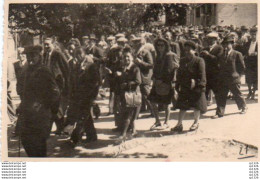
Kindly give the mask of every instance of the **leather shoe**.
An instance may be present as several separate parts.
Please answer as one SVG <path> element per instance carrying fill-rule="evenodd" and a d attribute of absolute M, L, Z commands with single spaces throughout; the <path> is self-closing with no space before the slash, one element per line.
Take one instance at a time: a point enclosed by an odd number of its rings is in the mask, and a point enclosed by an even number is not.
<path fill-rule="evenodd" d="M 182 124 L 177 126 L 176 125 L 173 129 L 172 127 L 171 130 L 173 132 L 182 132 L 183 130 L 183 125 Z"/>
<path fill-rule="evenodd" d="M 242 109 L 240 113 L 241 114 L 246 114 L 246 113 L 248 109 L 247 107 L 246 107 Z"/>
<path fill-rule="evenodd" d="M 211 119 L 215 119 L 222 118 L 224 116 L 220 115 L 215 115 L 211 117 Z"/>

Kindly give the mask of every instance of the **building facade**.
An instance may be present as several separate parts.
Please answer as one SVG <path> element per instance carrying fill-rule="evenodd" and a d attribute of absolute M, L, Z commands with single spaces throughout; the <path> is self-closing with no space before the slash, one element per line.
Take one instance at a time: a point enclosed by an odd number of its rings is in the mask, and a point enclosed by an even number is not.
<path fill-rule="evenodd" d="M 206 26 L 215 25 L 226 26 L 230 25 L 239 26 L 239 27 L 243 25 L 251 27 L 251 26 L 256 25 L 257 25 L 257 4 L 255 3 L 232 4 L 228 3 L 229 4 L 197 4 L 192 5 L 190 9 L 187 9 L 186 18 L 186 24 L 189 25 L 201 25 Z"/>

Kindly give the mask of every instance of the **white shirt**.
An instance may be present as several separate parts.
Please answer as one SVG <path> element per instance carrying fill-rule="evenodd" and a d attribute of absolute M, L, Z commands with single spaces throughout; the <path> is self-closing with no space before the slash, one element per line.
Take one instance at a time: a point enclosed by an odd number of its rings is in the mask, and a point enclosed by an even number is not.
<path fill-rule="evenodd" d="M 248 51 L 249 55 L 250 55 L 250 54 L 255 52 L 257 42 L 255 41 L 254 43 L 252 40 Z"/>

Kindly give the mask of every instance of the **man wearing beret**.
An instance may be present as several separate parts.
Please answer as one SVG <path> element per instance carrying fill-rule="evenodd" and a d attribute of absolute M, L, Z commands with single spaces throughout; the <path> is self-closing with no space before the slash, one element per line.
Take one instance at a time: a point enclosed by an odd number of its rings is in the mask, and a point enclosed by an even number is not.
<path fill-rule="evenodd" d="M 25 48 L 25 52 L 24 52 L 27 56 L 28 63 L 29 65 L 25 72 L 25 77 L 24 86 L 21 97 L 21 102 L 19 110 L 19 116 L 21 124 L 20 128 L 19 133 L 21 137 L 22 144 L 26 152 L 29 157 L 46 157 L 47 149 L 47 145 L 46 141 L 49 136 L 51 128 L 52 109 L 56 108 L 59 100 L 60 92 L 59 87 L 52 73 L 49 68 L 42 64 L 42 46 L 31 46 Z"/>
<path fill-rule="evenodd" d="M 221 117 L 225 116 L 224 115 L 228 92 L 231 91 L 235 100 L 239 110 L 241 110 L 240 114 L 245 114 L 247 110 L 246 104 L 242 94 L 240 90 L 241 81 L 240 76 L 241 78 L 241 73 L 245 70 L 245 66 L 242 54 L 239 52 L 233 49 L 234 39 L 231 37 L 225 37 L 222 43 L 224 48 L 224 56 L 221 60 L 220 65 L 220 71 L 219 76 L 221 80 L 219 80 L 219 88 L 217 94 L 218 98 L 217 107 L 217 111 L 216 116 L 211 117 L 213 118 L 213 119 Z"/>
<path fill-rule="evenodd" d="M 55 123 L 57 127 L 56 134 L 60 134 L 63 129 L 64 121 L 64 114 L 67 107 L 66 99 L 67 99 L 69 88 L 69 67 L 65 57 L 60 51 L 60 50 L 55 49 L 54 42 L 55 41 L 51 38 L 46 38 L 44 42 L 44 45 L 43 64 L 47 66 L 52 73 L 53 74 L 57 84 L 59 87 L 61 94 L 61 98 L 59 102 L 59 106 L 57 109 L 53 109 L 53 114 L 52 119 Z"/>

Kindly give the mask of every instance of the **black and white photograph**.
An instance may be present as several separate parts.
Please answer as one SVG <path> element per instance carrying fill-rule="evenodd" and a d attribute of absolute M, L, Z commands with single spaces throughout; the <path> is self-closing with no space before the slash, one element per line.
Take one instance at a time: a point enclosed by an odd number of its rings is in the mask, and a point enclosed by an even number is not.
<path fill-rule="evenodd" d="M 165 161 L 170 162 L 181 161 L 205 161 L 209 162 L 222 161 L 243 162 L 258 161 L 258 149 L 260 142 L 260 111 L 258 100 L 258 3 L 182 3 L 178 2 L 166 3 L 78 3 L 74 2 L 28 3 L 13 3 L 6 1 L 5 12 L 4 56 L 3 61 L 2 123 L 2 156 L 7 161 L 15 160 L 22 161 L 45 161 L 68 161 L 72 160 L 83 161 Z"/>

